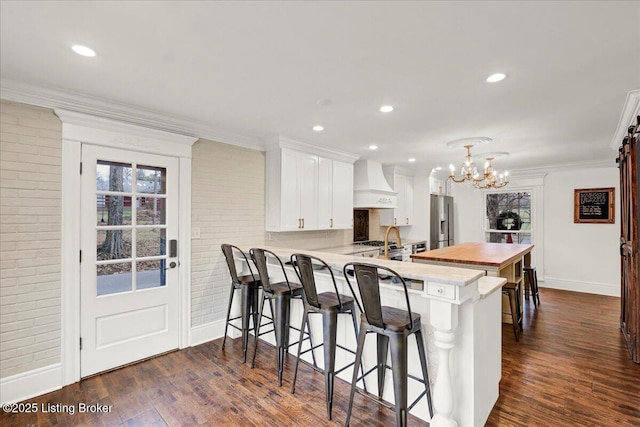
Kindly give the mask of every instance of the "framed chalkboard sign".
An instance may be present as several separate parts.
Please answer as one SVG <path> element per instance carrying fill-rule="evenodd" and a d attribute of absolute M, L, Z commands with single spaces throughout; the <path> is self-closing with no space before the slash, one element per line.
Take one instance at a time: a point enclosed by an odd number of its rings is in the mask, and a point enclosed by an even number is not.
<path fill-rule="evenodd" d="M 599 223 L 614 224 L 614 188 L 594 188 L 590 189 L 574 189 L 574 223 Z"/>

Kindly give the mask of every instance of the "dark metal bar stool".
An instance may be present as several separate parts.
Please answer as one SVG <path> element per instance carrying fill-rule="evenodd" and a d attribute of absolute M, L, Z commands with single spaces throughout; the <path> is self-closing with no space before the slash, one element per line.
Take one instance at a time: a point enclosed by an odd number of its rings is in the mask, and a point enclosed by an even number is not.
<path fill-rule="evenodd" d="M 257 306 L 258 302 L 258 292 L 261 285 L 259 279 L 256 278 L 254 274 L 247 256 L 241 249 L 235 246 L 227 244 L 222 244 L 221 248 L 226 260 L 231 278 L 231 284 L 222 349 L 225 349 L 228 327 L 230 326 L 242 332 L 242 348 L 243 354 L 242 359 L 244 364 L 246 359 L 249 335 L 249 331 L 257 328 L 258 314 Z M 241 296 L 241 315 L 230 319 L 233 298 L 236 290 L 240 290 Z M 247 263 L 250 274 L 239 277 L 235 266 L 235 254 L 239 255 Z M 239 327 L 232 322 L 241 318 L 241 326 Z M 249 326 L 251 317 L 253 317 L 253 329 Z"/>
<path fill-rule="evenodd" d="M 372 332 L 377 335 L 377 365 L 365 373 L 361 378 L 377 370 L 378 376 L 378 397 L 373 399 L 389 408 L 391 406 L 382 400 L 386 369 L 392 369 L 394 390 L 396 421 L 397 426 L 406 426 L 408 413 L 422 397 L 426 396 L 431 417 L 433 417 L 433 411 L 425 348 L 422 333 L 421 315 L 411 310 L 406 283 L 395 271 L 385 267 L 363 263 L 347 263 L 343 269 L 344 275 L 355 298 L 356 294 L 349 279 L 349 275 L 355 275 L 359 293 L 356 301 L 362 313 L 361 317 L 356 359 L 345 426 L 349 426 L 356 388 L 358 368 L 360 367 L 366 335 Z M 391 276 L 396 283 L 402 283 L 406 305 L 406 310 L 381 305 L 379 281 L 379 272 Z M 418 378 L 408 374 L 407 340 L 411 334 L 415 334 L 423 378 Z M 409 378 L 424 384 L 425 389 L 411 405 L 407 406 L 408 396 L 407 387 Z M 387 366 L 387 354 L 390 347 L 392 367 Z M 364 396 L 372 398 L 365 390 Z"/>
<path fill-rule="evenodd" d="M 256 266 L 262 287 L 262 300 L 259 307 L 259 313 L 251 367 L 254 368 L 259 336 L 269 333 L 274 332 L 276 340 L 278 379 L 278 386 L 282 385 L 284 361 L 289 347 L 298 343 L 289 344 L 290 315 L 290 305 L 291 299 L 303 299 L 303 286 L 297 283 L 291 283 L 288 279 L 283 263 L 275 253 L 265 249 L 251 248 L 250 255 Z M 284 276 L 284 281 L 271 283 L 268 272 L 268 258 L 278 263 Z M 272 317 L 271 321 L 263 325 L 262 320 L 265 300 L 269 300 Z M 307 331 L 306 338 L 302 332 L 299 336 L 299 341 L 309 339 L 312 347 L 310 331 Z M 273 329 L 261 332 L 260 328 L 273 324 Z M 301 331 L 294 327 L 293 329 Z"/>
<path fill-rule="evenodd" d="M 538 285 L 536 267 L 524 267 L 525 285 L 525 295 L 527 296 L 527 300 L 531 295 L 533 298 L 534 306 L 536 307 L 540 305 L 540 301 Z"/>
<path fill-rule="evenodd" d="M 354 362 L 350 363 L 338 370 L 335 369 L 335 356 L 337 347 L 354 354 L 352 350 L 337 344 L 337 326 L 338 314 L 351 314 L 356 340 L 358 335 L 354 298 L 339 294 L 334 274 L 330 267 L 321 259 L 313 256 L 298 253 L 291 256 L 291 262 L 304 288 L 304 309 L 301 330 L 309 326 L 309 314 L 322 313 L 323 335 L 323 343 L 313 346 L 302 352 L 302 342 L 299 342 L 291 394 L 294 394 L 298 368 L 301 355 L 311 351 L 312 355 L 315 348 L 323 345 L 324 357 L 324 368 L 321 372 L 325 374 L 325 390 L 328 420 L 332 418 L 333 389 L 335 376 L 344 370 L 354 365 Z M 334 290 L 320 293 L 317 292 L 315 276 L 314 272 L 319 266 L 323 272 L 329 272 L 333 283 Z M 320 371 L 316 364 L 314 358 L 314 368 Z"/>
<path fill-rule="evenodd" d="M 515 339 L 519 342 L 519 336 L 523 326 L 522 324 L 523 318 L 520 308 L 521 294 L 521 282 L 516 283 L 508 282 L 502 287 L 502 294 L 507 296 L 509 301 L 511 313 L 502 313 L 505 314 L 511 314 Z"/>

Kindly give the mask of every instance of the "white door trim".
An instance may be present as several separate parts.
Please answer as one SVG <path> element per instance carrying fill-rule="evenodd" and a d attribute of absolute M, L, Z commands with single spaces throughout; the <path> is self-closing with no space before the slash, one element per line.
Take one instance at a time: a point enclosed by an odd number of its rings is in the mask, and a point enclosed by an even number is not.
<path fill-rule="evenodd" d="M 80 168 L 82 144 L 91 144 L 179 157 L 180 227 L 179 260 L 181 267 L 179 281 L 180 294 L 179 315 L 179 348 L 188 347 L 190 330 L 191 310 L 190 256 L 191 216 L 191 147 L 197 138 L 146 128 L 74 112 L 56 109 L 55 113 L 63 121 L 62 162 L 62 240 L 61 246 L 62 314 L 61 340 L 62 386 L 80 381 L 80 266 L 79 262 L 80 244 Z"/>

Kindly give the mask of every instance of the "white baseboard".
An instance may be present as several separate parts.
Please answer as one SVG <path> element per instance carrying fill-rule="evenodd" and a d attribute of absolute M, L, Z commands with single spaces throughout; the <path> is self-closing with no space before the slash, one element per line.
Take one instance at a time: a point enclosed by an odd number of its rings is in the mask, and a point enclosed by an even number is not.
<path fill-rule="evenodd" d="M 573 291 L 609 296 L 620 297 L 620 284 L 614 284 L 591 282 L 571 280 L 557 278 L 545 276 L 544 281 L 539 281 L 539 287 Z"/>
<path fill-rule="evenodd" d="M 62 379 L 62 367 L 61 363 L 55 364 L 0 379 L 0 403 L 13 403 L 18 402 L 56 390 L 63 388 Z"/>
<path fill-rule="evenodd" d="M 194 346 L 223 337 L 225 324 L 225 318 L 220 320 L 191 328 L 189 346 Z M 231 338 L 236 338 L 240 336 L 240 334 L 235 328 L 229 327 L 228 332 L 228 336 Z"/>

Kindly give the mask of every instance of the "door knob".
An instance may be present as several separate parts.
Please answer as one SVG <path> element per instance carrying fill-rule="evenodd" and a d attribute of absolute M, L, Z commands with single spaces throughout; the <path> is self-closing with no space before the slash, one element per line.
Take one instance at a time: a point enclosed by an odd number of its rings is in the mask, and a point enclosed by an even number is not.
<path fill-rule="evenodd" d="M 169 267 L 165 268 L 165 270 L 172 269 L 176 267 L 177 267 L 177 263 L 172 261 L 171 263 L 170 261 Z"/>

